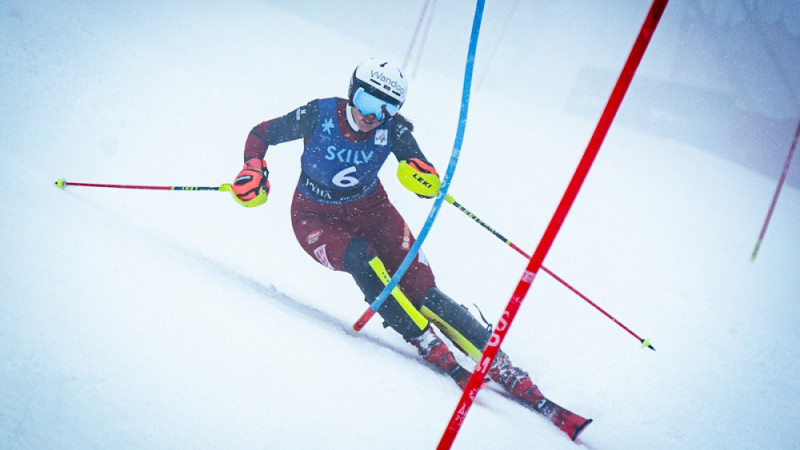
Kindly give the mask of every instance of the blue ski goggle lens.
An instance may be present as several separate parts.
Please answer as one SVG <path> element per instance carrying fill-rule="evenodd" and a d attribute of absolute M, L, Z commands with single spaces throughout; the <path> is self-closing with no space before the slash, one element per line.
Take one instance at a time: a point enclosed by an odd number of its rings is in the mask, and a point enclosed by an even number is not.
<path fill-rule="evenodd" d="M 388 102 L 366 92 L 363 88 L 359 88 L 353 96 L 353 103 L 363 115 L 367 115 L 374 114 L 378 120 L 382 121 L 386 119 L 386 115 L 393 116 L 398 112 L 399 106 Z"/>

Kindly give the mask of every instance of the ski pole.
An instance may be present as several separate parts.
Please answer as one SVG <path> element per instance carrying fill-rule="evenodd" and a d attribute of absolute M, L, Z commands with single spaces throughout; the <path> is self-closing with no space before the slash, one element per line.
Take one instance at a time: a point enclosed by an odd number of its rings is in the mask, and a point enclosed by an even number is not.
<path fill-rule="evenodd" d="M 655 349 L 650 343 L 649 339 L 643 339 L 583 294 L 560 277 L 542 265 L 541 269 L 599 311 L 637 339 L 642 344 L 642 348 L 647 347 L 655 351 Z M 450 194 L 445 196 L 445 200 L 460 210 L 505 243 L 529 260 L 531 257 L 512 242 L 506 238 L 470 211 L 456 201 Z"/>
<path fill-rule="evenodd" d="M 150 190 L 163 190 L 186 191 L 222 191 L 229 192 L 231 191 L 231 187 L 230 183 L 226 183 L 219 186 L 163 186 L 141 185 L 104 184 L 92 183 L 69 182 L 64 178 L 60 178 L 54 182 L 57 187 L 63 190 L 68 186 L 96 187 L 105 188 L 131 189 Z"/>

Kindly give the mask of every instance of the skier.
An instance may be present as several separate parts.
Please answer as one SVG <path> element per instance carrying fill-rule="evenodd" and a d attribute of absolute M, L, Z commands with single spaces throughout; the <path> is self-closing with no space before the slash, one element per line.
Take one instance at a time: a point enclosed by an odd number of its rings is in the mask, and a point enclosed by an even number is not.
<path fill-rule="evenodd" d="M 259 124 L 250 131 L 244 149 L 244 166 L 231 185 L 235 200 L 248 208 L 266 203 L 270 188 L 265 154 L 269 146 L 302 138 L 304 142 L 300 176 L 291 205 L 291 221 L 296 238 L 303 249 L 320 264 L 330 269 L 350 273 L 369 304 L 380 294 L 387 280 L 401 264 L 415 240 L 403 218 L 390 201 L 377 174 L 391 152 L 399 162 L 397 174 L 402 185 L 422 198 L 436 198 L 441 184 L 437 171 L 420 149 L 412 134 L 413 125 L 398 112 L 406 99 L 408 88 L 407 80 L 397 66 L 382 59 L 368 59 L 356 67 L 351 77 L 347 99 L 335 98 L 315 99 L 283 116 Z M 431 322 L 462 351 L 478 362 L 491 333 L 463 307 L 439 290 L 428 262 L 420 250 L 392 295 L 377 311 L 388 325 L 415 347 L 424 359 L 447 373 L 463 389 L 472 373 L 459 364 L 449 348 L 435 332 Z M 489 376 L 522 403 L 547 415 L 573 439 L 591 421 L 562 409 L 545 398 L 526 372 L 512 364 L 508 356 L 500 350 L 489 371 Z"/>

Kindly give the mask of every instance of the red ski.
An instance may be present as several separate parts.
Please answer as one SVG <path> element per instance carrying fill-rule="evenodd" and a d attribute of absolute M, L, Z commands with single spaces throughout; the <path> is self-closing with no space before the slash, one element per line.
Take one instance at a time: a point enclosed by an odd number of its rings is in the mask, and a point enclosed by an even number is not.
<path fill-rule="evenodd" d="M 592 421 L 570 411 L 546 398 L 534 384 L 521 392 L 496 391 L 502 395 L 517 402 L 549 419 L 555 425 L 570 437 L 572 441 L 576 440 L 581 433 Z M 472 373 L 457 364 L 448 374 L 454 379 L 462 390 Z M 484 381 L 482 388 L 492 383 L 488 376 Z"/>
<path fill-rule="evenodd" d="M 592 423 L 592 419 L 587 419 L 564 408 L 544 397 L 537 405 L 530 405 L 526 402 L 522 402 L 527 406 L 551 420 L 551 422 L 568 435 L 571 440 L 575 441 L 579 435 L 588 425 Z"/>

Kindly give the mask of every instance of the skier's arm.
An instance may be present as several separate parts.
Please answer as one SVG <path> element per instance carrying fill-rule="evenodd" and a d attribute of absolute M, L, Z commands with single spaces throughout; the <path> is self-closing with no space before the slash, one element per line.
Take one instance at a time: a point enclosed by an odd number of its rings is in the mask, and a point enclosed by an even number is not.
<path fill-rule="evenodd" d="M 250 132 L 245 143 L 244 156 L 245 162 L 254 158 L 263 159 L 269 146 L 305 137 L 311 133 L 319 117 L 319 109 L 315 100 L 283 116 L 263 122 L 255 126 Z"/>
<path fill-rule="evenodd" d="M 402 115 L 399 114 L 393 119 L 394 123 L 391 131 L 393 139 L 392 150 L 398 161 L 408 160 L 412 158 L 416 158 L 423 161 L 427 164 L 432 166 L 425 156 L 422 152 L 412 133 L 413 129 L 413 125 Z"/>
<path fill-rule="evenodd" d="M 300 138 L 309 134 L 315 125 L 319 115 L 316 100 L 295 110 L 284 116 L 263 122 L 253 128 L 247 138 L 244 153 L 245 164 L 231 185 L 231 191 L 235 200 L 242 205 L 248 207 L 258 206 L 266 202 L 270 188 L 268 178 L 269 172 L 264 159 L 268 146 Z"/>

